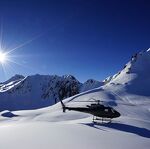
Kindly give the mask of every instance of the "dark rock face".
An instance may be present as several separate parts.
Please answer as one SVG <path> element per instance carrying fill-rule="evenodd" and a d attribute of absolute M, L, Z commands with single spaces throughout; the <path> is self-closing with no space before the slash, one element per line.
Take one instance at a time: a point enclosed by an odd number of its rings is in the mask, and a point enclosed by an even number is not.
<path fill-rule="evenodd" d="M 49 98 L 52 94 L 54 97 L 55 103 L 59 102 L 61 98 L 61 100 L 62 100 L 68 97 L 70 97 L 79 93 L 79 87 L 81 84 L 76 78 L 72 76 L 70 77 L 71 76 L 65 77 L 63 75 L 62 79 L 55 78 L 53 79 L 49 82 L 49 86 L 46 90 L 44 94 L 42 96 L 44 99 Z"/>

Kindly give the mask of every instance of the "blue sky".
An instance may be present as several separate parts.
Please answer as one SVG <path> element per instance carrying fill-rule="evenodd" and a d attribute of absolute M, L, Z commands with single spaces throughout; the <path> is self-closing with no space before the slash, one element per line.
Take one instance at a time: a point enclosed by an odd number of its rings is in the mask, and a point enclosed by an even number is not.
<path fill-rule="evenodd" d="M 150 3 L 148 0 L 128 0 L 124 1 L 118 0 L 94 0 L 90 1 L 86 0 L 23 0 L 1 0 L 0 5 L 0 10 L 1 26 L 3 26 L 3 50 L 7 51 L 29 40 L 35 39 L 24 46 L 17 49 L 10 53 L 11 59 L 17 63 L 9 62 L 5 68 L 5 74 L 1 65 L 0 67 L 0 81 L 3 81 L 15 74 L 29 75 L 34 74 L 58 74 L 56 75 L 70 74 L 74 75 L 81 82 L 91 78 L 102 80 L 106 77 L 115 73 L 120 70 L 133 54 L 139 51 L 148 49 L 150 46 L 150 13 L 149 9 Z"/>

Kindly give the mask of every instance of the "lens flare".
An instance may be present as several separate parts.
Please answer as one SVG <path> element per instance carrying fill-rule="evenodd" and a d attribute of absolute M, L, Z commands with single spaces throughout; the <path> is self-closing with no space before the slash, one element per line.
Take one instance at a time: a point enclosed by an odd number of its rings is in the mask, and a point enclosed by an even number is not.
<path fill-rule="evenodd" d="M 7 54 L 0 51 L 0 63 L 5 63 L 7 60 Z"/>

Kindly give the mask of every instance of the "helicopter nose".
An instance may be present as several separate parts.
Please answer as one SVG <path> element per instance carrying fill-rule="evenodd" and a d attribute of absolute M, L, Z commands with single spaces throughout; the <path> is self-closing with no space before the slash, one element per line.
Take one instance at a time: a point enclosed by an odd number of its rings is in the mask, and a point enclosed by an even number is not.
<path fill-rule="evenodd" d="M 120 117 L 121 115 L 119 112 L 115 111 L 115 115 L 116 117 Z"/>

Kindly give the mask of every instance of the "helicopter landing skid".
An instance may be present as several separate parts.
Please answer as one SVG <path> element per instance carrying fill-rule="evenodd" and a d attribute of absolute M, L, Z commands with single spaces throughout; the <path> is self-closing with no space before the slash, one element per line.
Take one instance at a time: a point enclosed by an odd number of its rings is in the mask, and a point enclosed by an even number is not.
<path fill-rule="evenodd" d="M 102 125 L 104 123 L 111 123 L 112 121 L 112 119 L 110 118 L 101 118 L 93 116 L 93 123 L 100 123 L 97 121 L 101 121 Z"/>

